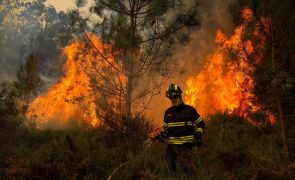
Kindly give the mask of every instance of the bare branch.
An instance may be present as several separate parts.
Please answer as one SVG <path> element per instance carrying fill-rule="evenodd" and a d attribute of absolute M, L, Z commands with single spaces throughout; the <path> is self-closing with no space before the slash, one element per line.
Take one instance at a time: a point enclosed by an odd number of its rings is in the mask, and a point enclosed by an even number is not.
<path fill-rule="evenodd" d="M 129 7 L 131 11 L 132 9 L 132 4 L 131 0 L 128 0 L 129 4 Z"/>
<path fill-rule="evenodd" d="M 151 2 L 151 0 L 147 0 L 146 2 L 141 5 L 139 5 L 138 9 L 141 9 L 147 5 Z"/>
<path fill-rule="evenodd" d="M 148 10 L 150 11 L 147 11 L 135 13 L 135 15 L 140 15 L 147 14 L 151 12 L 152 12 L 152 10 Z"/>
<path fill-rule="evenodd" d="M 91 39 L 87 34 L 84 29 L 82 25 L 80 26 L 83 33 L 88 40 L 89 42 L 92 46 L 101 56 L 110 66 L 119 72 L 125 75 L 127 75 L 127 74 L 120 70 L 116 67 L 109 61 L 107 57 L 105 57 L 102 53 L 93 43 Z"/>
<path fill-rule="evenodd" d="M 95 70 L 96 74 L 98 74 L 100 78 L 104 80 L 106 82 L 114 88 L 110 89 L 102 88 L 106 85 L 102 84 L 99 84 L 101 82 L 96 82 L 96 87 L 102 91 L 107 92 L 109 95 L 111 90 L 112 91 L 114 95 L 118 95 L 119 93 L 115 92 L 117 91 L 120 92 L 121 90 L 122 89 L 118 89 L 116 84 L 114 84 L 110 81 L 103 75 L 99 69 L 102 66 L 91 68 Z M 87 75 L 88 77 L 92 77 L 93 75 L 94 74 L 90 74 L 89 69 L 83 65 L 81 61 L 79 61 L 79 63 L 84 70 L 84 71 Z M 82 55 L 84 55 L 84 57 L 86 57 L 86 53 Z M 98 87 L 97 85 L 98 84 Z"/>
<path fill-rule="evenodd" d="M 120 0 L 119 2 L 119 6 L 123 9 L 129 14 L 130 14 L 130 9 L 128 9 Z"/>
<path fill-rule="evenodd" d="M 170 76 L 169 76 L 165 79 L 159 84 L 155 86 L 149 90 L 142 94 L 137 96 L 136 97 L 132 99 L 132 102 L 136 101 L 138 99 L 142 98 L 146 96 L 156 89 L 158 89 L 160 87 L 170 79 Z"/>
<path fill-rule="evenodd" d="M 154 37 L 144 40 L 136 42 L 138 44 L 148 42 L 153 40 L 162 39 L 171 35 L 171 34 L 176 32 L 186 26 L 183 26 L 185 25 L 178 27 L 171 31 L 160 36 Z"/>
<path fill-rule="evenodd" d="M 147 109 L 148 109 L 149 104 L 151 103 L 152 99 L 153 98 L 155 94 L 154 95 L 154 91 L 153 90 L 150 94 L 150 97 L 146 104 L 143 106 L 142 110 L 140 110 L 138 114 L 139 116 L 142 115 L 143 112 Z"/>
<path fill-rule="evenodd" d="M 126 15 L 130 15 L 130 10 L 129 10 L 126 8 L 128 11 L 125 10 L 124 12 L 124 8 L 121 10 L 114 7 L 110 4 L 106 3 L 105 1 L 101 0 L 101 3 L 105 6 L 112 10 L 117 11 L 115 12 L 121 13 Z"/>
<path fill-rule="evenodd" d="M 153 47 L 154 47 L 155 39 L 154 39 L 152 43 L 151 48 L 150 48 L 146 57 L 142 65 L 137 72 L 132 75 L 134 77 L 135 77 L 140 74 L 140 71 L 141 73 L 144 68 L 147 62 L 149 57 L 151 54 Z"/>

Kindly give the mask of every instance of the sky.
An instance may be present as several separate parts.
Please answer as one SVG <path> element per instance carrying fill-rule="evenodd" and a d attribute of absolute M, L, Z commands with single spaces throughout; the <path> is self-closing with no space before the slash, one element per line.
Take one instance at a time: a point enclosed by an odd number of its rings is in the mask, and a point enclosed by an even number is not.
<path fill-rule="evenodd" d="M 45 4 L 47 5 L 51 5 L 54 6 L 57 11 L 66 11 L 71 8 L 75 7 L 75 0 L 47 0 Z M 92 1 L 90 0 L 88 0 L 88 5 L 91 4 Z"/>
<path fill-rule="evenodd" d="M 57 11 L 61 11 L 61 10 L 65 11 L 70 8 L 74 7 L 74 0 L 47 0 L 45 4 L 47 5 L 51 5 L 55 7 Z"/>

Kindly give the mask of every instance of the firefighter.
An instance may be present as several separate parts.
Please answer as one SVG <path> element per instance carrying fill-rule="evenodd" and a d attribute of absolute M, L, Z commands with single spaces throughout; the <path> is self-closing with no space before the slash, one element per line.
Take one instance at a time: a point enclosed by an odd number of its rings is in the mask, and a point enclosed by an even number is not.
<path fill-rule="evenodd" d="M 191 156 L 193 147 L 197 146 L 201 146 L 202 136 L 203 138 L 205 124 L 202 118 L 197 112 L 196 109 L 191 106 L 184 104 L 181 94 L 182 94 L 181 88 L 175 84 L 170 84 L 166 92 L 166 96 L 171 100 L 172 106 L 165 111 L 163 129 L 161 133 L 162 136 L 165 135 L 167 139 L 168 145 L 167 144 L 166 159 L 167 163 L 170 172 L 176 172 L 176 167 L 180 167 L 180 169 L 186 173 L 190 173 L 189 167 L 189 163 L 193 159 Z"/>

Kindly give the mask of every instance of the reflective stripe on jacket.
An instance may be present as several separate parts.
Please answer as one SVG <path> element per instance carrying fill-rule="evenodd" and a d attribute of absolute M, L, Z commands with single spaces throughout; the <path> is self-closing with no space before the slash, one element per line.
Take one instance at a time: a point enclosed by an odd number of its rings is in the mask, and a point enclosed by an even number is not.
<path fill-rule="evenodd" d="M 168 144 L 173 144 L 180 145 L 186 143 L 196 143 L 195 136 L 194 136 L 196 132 L 200 132 L 203 133 L 204 131 L 204 124 L 203 120 L 192 106 L 186 105 L 183 103 L 176 107 L 173 106 L 167 109 L 165 113 L 164 120 L 163 128 L 167 133 L 168 140 Z M 203 126 L 198 126 L 201 124 Z"/>

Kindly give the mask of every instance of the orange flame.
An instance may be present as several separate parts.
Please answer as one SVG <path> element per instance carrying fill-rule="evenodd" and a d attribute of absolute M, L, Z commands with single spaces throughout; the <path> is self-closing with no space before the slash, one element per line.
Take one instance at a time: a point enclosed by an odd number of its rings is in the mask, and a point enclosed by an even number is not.
<path fill-rule="evenodd" d="M 40 96 L 33 100 L 28 109 L 27 113 L 27 117 L 35 120 L 38 128 L 53 127 L 53 128 L 60 127 L 64 127 L 72 120 L 78 120 L 78 122 L 85 122 L 88 124 L 95 126 L 100 122 L 96 112 L 97 108 L 95 101 L 100 94 L 93 89 L 91 85 L 91 80 L 95 79 L 95 81 L 104 84 L 103 78 L 96 76 L 91 78 L 91 75 L 95 75 L 93 71 L 99 70 L 102 74 L 104 73 L 103 68 L 108 68 L 109 64 L 99 55 L 96 49 L 83 42 L 75 42 L 63 48 L 63 53 L 67 59 L 64 65 L 64 76 L 60 81 L 49 88 L 47 94 Z M 88 34 L 91 39 L 91 41 L 96 48 L 102 52 L 111 51 L 111 46 L 103 45 L 98 37 Z M 115 64 L 114 61 L 113 56 L 108 54 L 108 61 Z M 125 77 L 119 77 L 121 81 Z"/>
<path fill-rule="evenodd" d="M 262 56 L 262 52 L 254 52 L 254 48 L 251 40 L 242 41 L 242 38 L 248 24 L 253 17 L 251 9 L 245 8 L 243 11 L 243 16 L 244 23 L 236 28 L 233 35 L 231 37 L 227 37 L 221 32 L 217 30 L 215 42 L 219 45 L 210 56 L 209 55 L 205 63 L 203 70 L 195 76 L 189 77 L 186 82 L 188 88 L 185 93 L 185 101 L 189 104 L 197 108 L 201 115 L 204 116 L 221 112 L 226 112 L 238 115 L 247 119 L 252 122 L 252 121 L 248 114 L 259 111 L 261 107 L 252 103 L 256 96 L 252 92 L 254 84 L 253 79 L 251 76 L 255 69 L 255 66 L 247 61 L 250 56 L 254 58 L 254 63 L 258 63 L 261 62 Z M 256 29 L 253 36 L 259 36 L 260 42 L 257 46 L 264 47 L 265 45 L 265 38 L 260 33 Z M 229 55 L 229 49 L 234 52 L 237 59 L 232 59 Z M 272 124 L 275 121 L 273 115 L 269 115 L 269 120 Z"/>

